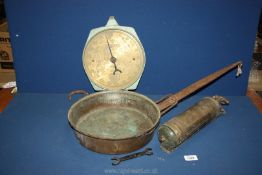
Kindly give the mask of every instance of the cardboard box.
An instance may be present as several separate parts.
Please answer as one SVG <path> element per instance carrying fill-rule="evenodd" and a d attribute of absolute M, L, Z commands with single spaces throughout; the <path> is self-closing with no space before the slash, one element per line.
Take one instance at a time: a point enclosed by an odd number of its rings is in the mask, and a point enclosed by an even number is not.
<path fill-rule="evenodd" d="M 9 32 L 7 31 L 8 29 L 7 22 L 4 22 L 4 23 L 0 25 L 0 72 L 14 72 L 13 65 L 13 58 L 11 44 Z"/>
<path fill-rule="evenodd" d="M 15 72 L 0 72 L 0 87 L 7 83 L 11 81 L 16 81 L 16 77 Z"/>

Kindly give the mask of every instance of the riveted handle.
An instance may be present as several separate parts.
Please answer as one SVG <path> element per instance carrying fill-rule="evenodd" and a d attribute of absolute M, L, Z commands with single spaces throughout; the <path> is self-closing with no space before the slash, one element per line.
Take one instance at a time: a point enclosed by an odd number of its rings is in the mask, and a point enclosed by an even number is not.
<path fill-rule="evenodd" d="M 75 90 L 71 91 L 68 95 L 68 100 L 70 101 L 71 100 L 73 95 L 78 94 L 82 94 L 89 95 L 89 93 L 87 91 L 83 90 Z"/>

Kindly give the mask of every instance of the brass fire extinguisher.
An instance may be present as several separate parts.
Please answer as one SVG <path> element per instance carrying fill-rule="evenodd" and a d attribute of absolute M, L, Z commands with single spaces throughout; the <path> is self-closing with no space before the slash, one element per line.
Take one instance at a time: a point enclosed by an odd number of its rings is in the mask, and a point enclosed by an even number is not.
<path fill-rule="evenodd" d="M 212 97 L 206 97 L 201 100 L 197 103 L 182 113 L 168 121 L 159 127 L 158 132 L 158 137 L 162 150 L 169 153 L 173 151 L 177 147 L 187 139 L 202 128 L 205 125 L 217 117 L 225 112 L 221 105 L 229 104 L 229 102 L 226 98 L 219 96 L 214 96 Z"/>

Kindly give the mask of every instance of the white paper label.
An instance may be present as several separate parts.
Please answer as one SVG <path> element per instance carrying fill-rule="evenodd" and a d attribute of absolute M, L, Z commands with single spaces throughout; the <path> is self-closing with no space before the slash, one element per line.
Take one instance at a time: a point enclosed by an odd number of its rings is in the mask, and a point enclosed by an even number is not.
<path fill-rule="evenodd" d="M 186 161 L 197 161 L 198 159 L 197 155 L 184 155 L 185 162 Z"/>
<path fill-rule="evenodd" d="M 16 82 L 14 81 L 10 81 L 12 82 L 9 82 L 3 85 L 2 87 L 5 88 L 9 88 L 16 87 Z"/>

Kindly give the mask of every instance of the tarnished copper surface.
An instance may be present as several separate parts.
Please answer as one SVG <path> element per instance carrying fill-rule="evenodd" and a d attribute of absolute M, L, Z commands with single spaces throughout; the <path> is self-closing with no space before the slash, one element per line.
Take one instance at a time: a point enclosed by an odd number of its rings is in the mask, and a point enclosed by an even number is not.
<path fill-rule="evenodd" d="M 212 97 L 206 97 L 201 100 L 197 103 L 182 113 L 174 117 L 159 127 L 158 132 L 158 137 L 161 147 L 165 152 L 169 153 L 172 151 L 182 143 L 188 138 L 198 131 L 205 125 L 217 117 L 224 112 L 223 108 L 222 108 L 221 104 L 228 104 L 229 102 L 228 100 L 222 97 L 218 96 Z"/>
<path fill-rule="evenodd" d="M 141 148 L 145 145 L 152 139 L 153 135 L 154 129 L 152 129 L 148 132 L 136 137 L 124 139 L 102 139 L 88 136 L 78 132 L 78 131 L 75 132 L 77 137 L 78 138 L 81 145 L 91 150 L 99 153 L 108 154 L 117 154 L 128 153 L 136 150 Z"/>
<path fill-rule="evenodd" d="M 138 149 L 147 143 L 151 138 L 151 136 L 160 119 L 160 112 L 156 104 L 148 98 L 138 93 L 127 91 L 105 91 L 93 94 L 92 94 L 81 99 L 74 104 L 73 104 L 68 113 L 68 119 L 71 125 L 75 130 L 78 138 L 81 144 L 90 149 L 97 152 L 111 154 L 116 154 L 128 152 Z"/>
<path fill-rule="evenodd" d="M 143 95 L 133 92 L 120 90 L 99 92 L 84 97 L 71 106 L 68 113 L 68 119 L 82 145 L 93 151 L 108 154 L 117 154 L 130 152 L 140 148 L 149 142 L 153 136 L 153 132 L 159 123 L 160 115 L 166 113 L 171 109 L 182 99 L 205 86 L 234 68 L 243 64 L 240 62 L 236 62 L 198 81 L 178 92 L 178 93 L 169 95 L 160 100 L 157 104 Z"/>

